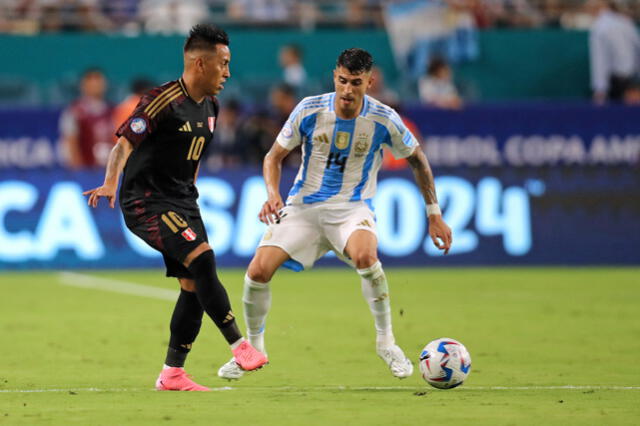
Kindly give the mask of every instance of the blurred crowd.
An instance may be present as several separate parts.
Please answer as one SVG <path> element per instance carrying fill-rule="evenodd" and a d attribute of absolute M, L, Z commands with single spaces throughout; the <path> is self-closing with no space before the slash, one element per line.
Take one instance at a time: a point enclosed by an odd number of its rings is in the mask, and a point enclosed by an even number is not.
<path fill-rule="evenodd" d="M 215 22 L 224 26 L 281 26 L 311 29 L 318 27 L 383 27 L 385 22 L 385 8 L 389 5 L 402 3 L 410 0 L 219 0 L 1 0 L 0 5 L 0 32 L 8 33 L 31 34 L 42 32 L 120 32 L 134 34 L 142 32 L 166 34 L 185 34 L 193 24 L 205 21 Z M 426 3 L 445 4 L 452 12 L 471 15 L 475 28 L 508 28 L 559 27 L 575 29 L 587 29 L 594 19 L 584 9 L 585 0 L 422 0 Z M 640 2 L 636 0 L 615 0 L 616 7 L 636 21 L 640 20 Z"/>
<path fill-rule="evenodd" d="M 154 82 L 145 77 L 137 78 L 132 82 L 129 94 L 114 106 L 108 99 L 109 86 L 106 75 L 98 68 L 90 68 L 83 73 L 78 84 L 79 96 L 63 110 L 59 120 L 60 143 L 63 165 L 71 170 L 104 167 L 109 153 L 116 140 L 114 132 L 133 112 L 142 95 L 154 86 Z M 205 168 L 211 171 L 227 168 L 246 166 L 260 167 L 265 155 L 271 147 L 285 122 L 300 100 L 299 91 L 292 82 L 287 82 L 286 78 L 289 74 L 284 66 L 282 82 L 272 85 L 266 101 L 252 105 L 244 104 L 234 98 L 226 98 L 222 100 L 213 141 L 203 162 Z M 381 69 L 374 68 L 375 83 L 371 87 L 369 94 L 399 109 L 398 96 L 393 90 L 387 87 Z M 396 169 L 406 167 L 405 160 L 398 161 L 387 155 L 382 166 L 387 169 Z M 300 161 L 300 150 L 296 149 L 285 159 L 284 166 L 296 168 Z M 419 137 L 418 127 L 407 119 L 403 118 L 412 131 Z"/>

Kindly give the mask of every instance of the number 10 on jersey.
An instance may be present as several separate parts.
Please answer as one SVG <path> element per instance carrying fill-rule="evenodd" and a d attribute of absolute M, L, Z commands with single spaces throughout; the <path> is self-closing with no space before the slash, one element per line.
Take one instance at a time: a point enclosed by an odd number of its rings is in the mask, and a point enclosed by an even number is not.
<path fill-rule="evenodd" d="M 198 161 L 202 153 L 204 146 L 205 142 L 205 138 L 202 136 L 199 137 L 195 135 L 192 139 L 190 147 L 188 153 L 187 160 L 191 160 Z"/>

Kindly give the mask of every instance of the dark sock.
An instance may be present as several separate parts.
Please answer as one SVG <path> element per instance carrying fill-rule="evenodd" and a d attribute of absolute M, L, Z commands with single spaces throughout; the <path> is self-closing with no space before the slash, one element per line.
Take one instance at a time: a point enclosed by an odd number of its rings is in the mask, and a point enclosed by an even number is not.
<path fill-rule="evenodd" d="M 199 332 L 202 323 L 203 309 L 195 293 L 186 291 L 182 289 L 175 306 L 171 320 L 170 327 L 171 335 L 165 364 L 172 367 L 183 367 L 188 353 Z"/>
<path fill-rule="evenodd" d="M 229 344 L 233 343 L 242 337 L 242 336 L 235 322 L 235 318 L 232 312 L 228 296 L 224 287 L 218 278 L 216 271 L 215 258 L 212 250 L 208 250 L 200 255 L 192 261 L 188 269 L 194 275 L 196 286 L 196 293 L 199 301 L 204 310 L 217 326 Z"/>

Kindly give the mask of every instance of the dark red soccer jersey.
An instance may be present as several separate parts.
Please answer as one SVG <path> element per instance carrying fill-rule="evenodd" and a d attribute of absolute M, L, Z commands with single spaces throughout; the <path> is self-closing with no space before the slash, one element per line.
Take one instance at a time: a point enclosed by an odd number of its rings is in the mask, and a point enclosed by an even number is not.
<path fill-rule="evenodd" d="M 197 103 L 189 96 L 183 81 L 179 79 L 165 84 L 152 90 L 143 96 L 132 115 L 122 124 L 116 133 L 118 137 L 123 136 L 133 144 L 134 148 L 126 164 L 120 192 L 120 203 L 123 209 L 131 208 L 134 202 L 142 200 L 148 203 L 160 202 L 169 204 L 183 209 L 196 210 L 198 193 L 194 183 L 194 178 L 198 163 L 212 138 L 219 107 L 215 97 L 206 97 L 201 103 Z"/>

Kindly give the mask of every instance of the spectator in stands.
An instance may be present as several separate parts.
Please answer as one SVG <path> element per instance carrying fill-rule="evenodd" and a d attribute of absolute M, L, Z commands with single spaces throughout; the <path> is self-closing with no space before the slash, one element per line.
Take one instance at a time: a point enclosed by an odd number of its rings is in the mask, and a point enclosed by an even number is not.
<path fill-rule="evenodd" d="M 625 91 L 623 97 L 623 104 L 630 106 L 640 106 L 640 80 L 636 79 L 637 80 L 632 81 Z"/>
<path fill-rule="evenodd" d="M 622 101 L 625 90 L 629 87 L 640 70 L 640 37 L 632 21 L 626 16 L 613 10 L 613 3 L 607 0 L 589 0 L 586 7 L 595 17 L 590 33 L 589 43 L 591 67 L 591 85 L 593 92 L 593 99 L 596 104 L 604 104 L 607 100 L 617 102 Z"/>
<path fill-rule="evenodd" d="M 131 85 L 131 94 L 114 108 L 113 117 L 114 125 L 116 129 L 120 127 L 124 121 L 128 119 L 138 104 L 142 95 L 143 95 L 155 86 L 153 82 L 146 78 L 136 78 Z"/>
<path fill-rule="evenodd" d="M 139 14 L 139 0 L 101 0 L 104 13 L 108 18 L 116 27 L 124 32 L 134 35 L 140 31 Z"/>
<path fill-rule="evenodd" d="M 209 12 L 208 5 L 205 0 L 141 0 L 139 7 L 140 17 L 144 23 L 144 28 L 146 32 L 168 35 L 175 34 L 187 34 L 194 25 L 208 21 Z"/>
<path fill-rule="evenodd" d="M 386 85 L 384 73 L 381 68 L 374 66 L 372 69 L 372 74 L 371 85 L 367 92 L 368 95 L 388 105 L 393 106 L 398 105 L 399 101 L 399 97 L 397 93 Z"/>
<path fill-rule="evenodd" d="M 307 74 L 302 62 L 302 51 L 300 47 L 291 43 L 290 45 L 286 45 L 281 48 L 279 54 L 279 63 L 283 71 L 283 79 L 285 83 L 293 87 L 297 90 L 301 90 L 305 84 L 307 79 Z"/>
<path fill-rule="evenodd" d="M 249 116 L 242 126 L 243 139 L 241 148 L 245 162 L 249 164 L 261 165 L 264 157 L 271 147 L 282 126 L 286 121 L 295 106 L 297 102 L 296 92 L 294 88 L 285 83 L 273 87 L 270 92 L 268 108 L 259 110 Z M 295 161 L 296 155 L 290 155 L 294 159 L 290 161 Z"/>
<path fill-rule="evenodd" d="M 107 81 L 102 71 L 96 68 L 91 68 L 84 72 L 80 84 L 81 96 L 63 111 L 60 122 L 61 147 L 65 165 L 74 170 L 93 167 L 103 167 L 113 145 L 113 134 L 115 130 L 112 119 L 112 109 L 105 99 L 105 94 L 107 86 Z"/>
<path fill-rule="evenodd" d="M 39 28 L 39 24 L 40 8 L 37 0 L 2 0 L 0 3 L 0 33 L 32 34 L 37 32 Z"/>
<path fill-rule="evenodd" d="M 40 19 L 42 31 L 56 32 L 59 31 L 73 31 L 90 32 L 107 31 L 113 28 L 112 23 L 102 12 L 99 0 L 40 0 L 39 5 L 41 9 L 41 15 Z"/>
<path fill-rule="evenodd" d="M 259 23 L 267 24 L 274 23 L 285 23 L 291 19 L 293 10 L 296 2 L 293 0 L 236 0 L 229 2 L 227 10 L 229 17 L 236 20 L 249 22 L 254 24 Z"/>
<path fill-rule="evenodd" d="M 441 58 L 436 57 L 432 59 L 428 67 L 426 75 L 419 80 L 418 84 L 420 100 L 424 103 L 438 108 L 449 109 L 459 109 L 464 105 L 452 80 L 452 72 L 448 63 Z"/>
<path fill-rule="evenodd" d="M 234 99 L 230 99 L 222 105 L 217 119 L 216 128 L 214 135 L 214 143 L 211 144 L 205 163 L 207 167 L 210 171 L 216 171 L 222 168 L 229 167 L 236 167 L 246 162 L 243 150 L 243 144 L 246 138 L 243 130 L 242 111 L 240 103 Z"/>
<path fill-rule="evenodd" d="M 295 88 L 285 83 L 275 86 L 270 93 L 270 103 L 271 107 L 270 116 L 273 127 L 273 141 L 275 138 L 297 104 L 298 100 Z M 289 166 L 296 168 L 300 165 L 301 151 L 300 147 L 296 147 L 283 162 L 284 166 Z"/>

